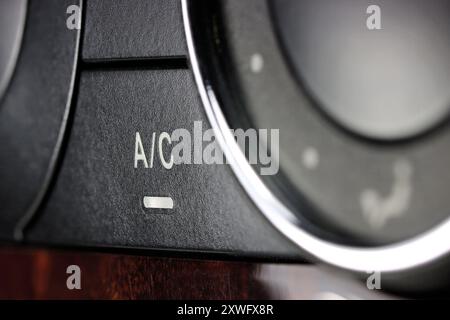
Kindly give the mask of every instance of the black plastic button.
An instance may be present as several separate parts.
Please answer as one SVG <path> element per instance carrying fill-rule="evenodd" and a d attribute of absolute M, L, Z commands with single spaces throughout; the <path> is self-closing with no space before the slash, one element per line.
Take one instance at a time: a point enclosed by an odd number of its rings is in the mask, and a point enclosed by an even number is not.
<path fill-rule="evenodd" d="M 195 124 L 202 126 L 201 135 L 209 128 L 190 70 L 136 70 L 132 71 L 85 71 L 81 78 L 80 93 L 66 155 L 54 189 L 35 226 L 30 231 L 29 240 L 62 244 L 125 246 L 131 247 L 229 252 L 264 255 L 272 253 L 289 256 L 296 252 L 292 245 L 273 229 L 242 190 L 230 167 L 224 164 L 198 164 L 190 163 L 175 164 L 169 170 L 164 166 L 160 152 L 162 150 L 165 161 L 170 161 L 169 151 L 180 142 L 163 140 L 160 148 L 160 140 L 166 132 L 171 136 L 176 129 L 183 129 L 190 133 L 192 150 L 188 155 L 194 157 Z M 140 156 L 135 157 L 137 143 Z"/>
<path fill-rule="evenodd" d="M 83 59 L 88 60 L 142 58 L 153 58 L 185 56 L 187 51 L 185 42 L 180 0 L 135 0 L 131 2 L 126 0 L 91 0 L 86 3 L 86 13 L 85 34 L 83 48 Z"/>

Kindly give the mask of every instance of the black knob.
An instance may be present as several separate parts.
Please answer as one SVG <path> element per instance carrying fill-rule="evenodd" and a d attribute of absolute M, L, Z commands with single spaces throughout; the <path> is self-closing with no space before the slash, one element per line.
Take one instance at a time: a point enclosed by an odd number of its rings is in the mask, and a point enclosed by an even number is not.
<path fill-rule="evenodd" d="M 447 116 L 450 106 L 450 91 L 448 87 L 450 80 L 450 2 L 443 0 L 423 1 L 419 0 L 381 1 L 357 1 L 351 0 L 329 1 L 325 0 L 313 1 L 281 0 L 273 2 L 274 16 L 286 54 L 301 85 L 309 92 L 316 104 L 341 125 L 354 132 L 371 138 L 386 139 L 408 138 L 431 128 Z"/>
<path fill-rule="evenodd" d="M 5 0 L 0 2 L 0 100 L 11 78 L 18 55 L 24 27 L 25 23 L 26 6 L 27 2 L 24 0 Z"/>

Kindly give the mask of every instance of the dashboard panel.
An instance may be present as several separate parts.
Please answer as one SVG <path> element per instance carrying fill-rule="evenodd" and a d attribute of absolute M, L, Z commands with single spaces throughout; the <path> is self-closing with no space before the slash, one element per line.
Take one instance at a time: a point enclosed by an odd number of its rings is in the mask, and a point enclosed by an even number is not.
<path fill-rule="evenodd" d="M 183 298 L 184 289 L 175 294 L 161 282 L 147 284 L 148 274 L 186 279 L 192 271 L 199 280 L 208 273 L 221 284 L 223 269 L 236 287 L 213 295 L 224 286 L 208 287 L 209 280 L 188 298 L 275 298 L 282 299 L 345 298 L 382 299 L 411 296 L 445 296 L 450 282 L 446 270 L 449 256 L 448 175 L 450 55 L 449 28 L 450 3 L 444 0 L 421 1 L 287 0 L 131 0 L 1 0 L 0 97 L 0 238 L 6 247 L 0 253 L 9 263 L 5 270 L 29 261 L 33 267 L 43 261 L 58 268 L 71 259 L 94 267 L 90 276 L 122 279 L 131 273 L 142 279 L 140 290 L 125 293 L 120 285 L 86 292 L 78 298 Z M 36 286 L 19 297 L 38 298 L 73 297 L 62 289 Z M 0 296 L 14 297 L 11 281 Z M 117 263 L 121 272 L 105 272 L 109 264 Z M 30 277 L 42 277 L 44 270 L 30 271 Z M 309 281 L 306 292 L 295 287 Z M 86 258 L 78 250 L 88 250 Z"/>

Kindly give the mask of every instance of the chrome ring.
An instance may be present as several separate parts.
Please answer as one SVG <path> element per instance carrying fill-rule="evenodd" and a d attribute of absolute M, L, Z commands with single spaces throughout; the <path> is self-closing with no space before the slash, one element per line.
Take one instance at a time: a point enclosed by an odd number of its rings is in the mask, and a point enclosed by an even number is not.
<path fill-rule="evenodd" d="M 243 187 L 258 208 L 273 225 L 288 238 L 309 254 L 322 261 L 341 268 L 361 272 L 375 271 L 382 272 L 396 272 L 416 268 L 446 255 L 450 250 L 450 218 L 432 229 L 408 240 L 391 245 L 369 248 L 342 245 L 323 240 L 304 230 L 296 215 L 287 208 L 268 188 L 254 171 L 236 142 L 212 88 L 204 78 L 201 70 L 193 38 L 189 10 L 190 0 L 181 0 L 184 25 L 190 62 L 200 96 L 208 118 L 218 141 L 232 169 Z"/>

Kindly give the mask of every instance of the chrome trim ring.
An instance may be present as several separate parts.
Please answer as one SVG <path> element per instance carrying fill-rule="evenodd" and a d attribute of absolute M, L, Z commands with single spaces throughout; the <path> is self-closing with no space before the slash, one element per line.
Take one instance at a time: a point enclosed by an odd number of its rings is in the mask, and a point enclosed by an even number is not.
<path fill-rule="evenodd" d="M 184 24 L 190 62 L 201 99 L 216 138 L 236 176 L 249 196 L 264 215 L 277 229 L 298 246 L 316 259 L 344 269 L 361 272 L 375 271 L 382 272 L 396 272 L 408 270 L 423 266 L 446 255 L 450 250 L 450 218 L 432 229 L 422 234 L 405 241 L 390 245 L 368 248 L 336 244 L 319 238 L 305 230 L 296 215 L 277 198 L 262 181 L 252 168 L 235 140 L 212 87 L 202 73 L 193 37 L 189 10 L 191 1 L 187 0 L 181 0 Z"/>

